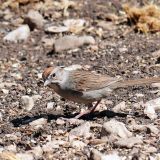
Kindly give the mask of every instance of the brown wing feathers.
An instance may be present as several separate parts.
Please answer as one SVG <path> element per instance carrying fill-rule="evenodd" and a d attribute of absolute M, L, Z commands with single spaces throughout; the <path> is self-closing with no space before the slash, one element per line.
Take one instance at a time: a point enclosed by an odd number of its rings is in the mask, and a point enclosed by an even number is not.
<path fill-rule="evenodd" d="M 75 90 L 81 91 L 85 91 L 101 89 L 101 88 L 106 87 L 111 83 L 113 82 L 113 83 L 118 81 L 118 79 L 117 78 L 113 78 L 108 76 L 98 74 L 94 74 L 94 73 L 88 71 L 76 70 L 77 71 L 73 71 L 70 75 L 70 81 L 71 79 L 74 87 L 75 85 Z"/>
<path fill-rule="evenodd" d="M 160 77 L 142 78 L 143 79 L 131 80 L 125 80 L 117 78 L 110 77 L 105 75 L 95 74 L 91 72 L 87 71 L 82 71 L 79 70 L 72 72 L 71 76 L 75 78 L 70 78 L 75 80 L 71 83 L 73 83 L 75 87 L 74 89 L 80 91 L 82 91 L 97 90 L 108 86 L 113 89 L 118 88 L 126 87 L 136 85 L 142 85 L 154 83 L 160 83 Z"/>

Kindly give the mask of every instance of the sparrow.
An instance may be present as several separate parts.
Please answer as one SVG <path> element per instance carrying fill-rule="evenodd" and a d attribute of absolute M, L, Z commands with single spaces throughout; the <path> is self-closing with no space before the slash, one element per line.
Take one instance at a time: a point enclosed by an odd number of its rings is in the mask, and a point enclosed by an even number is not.
<path fill-rule="evenodd" d="M 102 98 L 106 98 L 112 91 L 119 88 L 123 88 L 135 85 L 142 85 L 147 84 L 156 83 L 160 82 L 160 77 L 143 78 L 135 80 L 124 80 L 121 78 L 106 76 L 108 75 L 97 74 L 90 71 L 83 70 L 81 66 L 77 65 L 72 65 L 68 67 L 61 66 L 45 68 L 43 73 L 42 76 L 44 82 L 44 86 L 47 86 L 51 88 L 58 94 L 62 97 L 69 100 L 79 103 L 82 103 L 88 106 L 89 108 L 88 110 L 82 113 L 78 114 L 75 118 L 79 118 L 86 114 L 93 113 L 96 108 L 100 102 Z M 92 105 L 93 102 L 96 102 L 96 104 Z"/>

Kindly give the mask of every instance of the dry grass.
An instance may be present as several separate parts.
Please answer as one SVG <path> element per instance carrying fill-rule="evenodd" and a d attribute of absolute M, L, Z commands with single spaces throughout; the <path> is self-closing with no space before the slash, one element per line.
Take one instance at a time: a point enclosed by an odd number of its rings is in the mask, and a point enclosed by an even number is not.
<path fill-rule="evenodd" d="M 148 5 L 141 8 L 133 7 L 131 7 L 127 4 L 123 6 L 125 12 L 126 12 L 128 19 L 128 20 L 131 24 L 135 25 L 136 30 L 140 31 L 144 33 L 152 32 L 159 32 L 160 30 L 160 8 L 158 6 L 154 5 Z"/>

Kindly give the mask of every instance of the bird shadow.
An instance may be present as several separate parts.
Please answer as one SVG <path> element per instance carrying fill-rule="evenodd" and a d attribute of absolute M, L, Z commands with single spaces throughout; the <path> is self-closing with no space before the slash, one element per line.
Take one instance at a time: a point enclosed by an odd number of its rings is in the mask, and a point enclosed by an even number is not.
<path fill-rule="evenodd" d="M 109 118 L 120 117 L 125 117 L 129 114 L 125 113 L 119 113 L 109 110 L 105 110 L 100 112 L 95 112 L 91 114 L 89 114 L 82 116 L 82 119 L 87 120 L 92 120 L 96 118 L 101 118 L 105 117 Z"/>
<path fill-rule="evenodd" d="M 14 126 L 14 127 L 18 127 L 22 125 L 26 125 L 32 122 L 33 121 L 37 120 L 38 119 L 43 118 L 47 119 L 47 121 L 55 120 L 59 118 L 59 117 L 63 117 L 63 115 L 59 115 L 47 114 L 39 114 L 41 115 L 27 116 L 29 115 L 26 116 L 13 119 L 10 121 Z"/>
<path fill-rule="evenodd" d="M 71 118 L 75 117 L 78 113 L 74 113 L 76 114 L 64 115 L 60 115 L 48 114 L 44 114 L 32 116 L 26 116 L 14 119 L 10 121 L 13 125 L 14 127 L 18 127 L 22 125 L 26 125 L 33 121 L 38 119 L 43 118 L 47 119 L 48 123 L 49 122 L 52 120 L 56 120 L 61 117 L 66 118 Z M 120 117 L 125 117 L 131 114 L 123 113 L 118 113 L 108 110 L 103 110 L 105 111 L 90 113 L 92 114 L 87 114 L 81 117 L 80 119 L 85 120 L 95 120 L 95 118 L 101 118 L 105 117 L 109 118 Z M 133 116 L 139 117 L 143 116 L 141 115 L 135 115 Z"/>

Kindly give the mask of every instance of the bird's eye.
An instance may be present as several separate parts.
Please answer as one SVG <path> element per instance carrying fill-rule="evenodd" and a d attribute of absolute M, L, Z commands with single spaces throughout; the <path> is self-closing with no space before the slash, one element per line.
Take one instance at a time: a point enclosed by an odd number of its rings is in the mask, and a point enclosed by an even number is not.
<path fill-rule="evenodd" d="M 53 79 L 56 75 L 55 72 L 54 74 L 52 74 Z"/>

